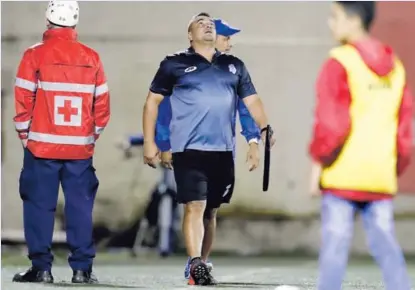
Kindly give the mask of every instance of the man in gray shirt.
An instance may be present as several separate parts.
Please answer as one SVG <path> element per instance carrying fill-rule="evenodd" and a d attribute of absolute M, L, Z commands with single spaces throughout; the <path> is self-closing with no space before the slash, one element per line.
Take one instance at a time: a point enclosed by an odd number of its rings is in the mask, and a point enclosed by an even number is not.
<path fill-rule="evenodd" d="M 171 96 L 172 118 L 170 128 L 170 138 L 177 189 L 177 200 L 185 205 L 183 229 L 188 256 L 192 257 L 189 284 L 204 285 L 214 284 L 214 280 L 205 264 L 201 259 L 201 248 L 204 231 L 203 223 L 205 208 L 216 209 L 223 203 L 229 203 L 234 185 L 233 139 L 235 128 L 234 122 L 237 106 L 237 97 L 243 101 L 259 127 L 265 129 L 268 123 L 262 103 L 257 94 L 246 67 L 240 59 L 228 54 L 223 54 L 215 49 L 216 32 L 213 20 L 207 13 L 201 13 L 191 19 L 188 29 L 188 35 L 191 45 L 187 50 L 166 57 L 161 63 L 151 85 L 143 113 L 144 137 L 144 162 L 154 168 L 159 159 L 159 153 L 155 140 L 155 126 L 158 113 L 158 106 L 165 96 Z M 261 130 L 263 140 L 266 132 Z"/>

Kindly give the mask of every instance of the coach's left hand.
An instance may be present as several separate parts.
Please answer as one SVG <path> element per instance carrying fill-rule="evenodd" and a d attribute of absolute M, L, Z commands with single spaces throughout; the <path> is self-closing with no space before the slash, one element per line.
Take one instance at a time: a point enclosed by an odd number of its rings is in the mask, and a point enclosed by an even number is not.
<path fill-rule="evenodd" d="M 276 141 L 276 139 L 274 137 L 274 133 L 272 128 L 270 126 L 270 147 L 272 148 Z M 264 145 L 265 145 L 265 143 L 267 131 L 263 131 L 261 134 L 261 138 Z"/>
<path fill-rule="evenodd" d="M 259 157 L 259 147 L 257 143 L 250 143 L 249 145 L 249 149 L 248 149 L 246 162 L 247 162 L 249 167 L 249 171 L 252 171 L 256 169 L 259 165 L 260 158 Z"/>

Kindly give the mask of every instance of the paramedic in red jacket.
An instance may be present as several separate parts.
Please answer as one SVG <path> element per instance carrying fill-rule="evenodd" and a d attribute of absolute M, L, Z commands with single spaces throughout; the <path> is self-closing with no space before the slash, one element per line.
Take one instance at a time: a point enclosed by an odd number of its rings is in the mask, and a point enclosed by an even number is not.
<path fill-rule="evenodd" d="M 13 282 L 34 282 L 53 283 L 51 271 L 53 257 L 51 250 L 55 211 L 57 203 L 59 187 L 61 184 L 65 198 L 65 214 L 67 241 L 71 252 L 68 261 L 73 271 L 72 283 L 92 283 L 97 281 L 92 272 L 92 266 L 95 253 L 92 237 L 92 215 L 94 200 L 99 184 L 92 161 L 95 143 L 109 121 L 110 113 L 109 94 L 103 67 L 97 52 L 77 41 L 77 33 L 75 29 L 79 19 L 79 7 L 76 1 L 50 1 L 46 11 L 47 29 L 43 35 L 43 41 L 34 45 L 26 50 L 18 68 L 15 86 L 15 97 L 16 115 L 14 119 L 16 129 L 24 147 L 24 160 L 20 180 L 20 195 L 23 202 L 25 236 L 32 266 L 28 271 L 15 275 Z"/>
<path fill-rule="evenodd" d="M 389 290 L 410 290 L 410 283 L 403 254 L 394 232 L 393 199 L 397 191 L 397 177 L 402 174 L 409 164 L 412 144 L 412 122 L 413 98 L 407 86 L 404 66 L 390 47 L 369 36 L 368 32 L 375 15 L 375 2 L 357 1 L 338 1 L 333 3 L 329 25 L 336 40 L 340 42 L 339 46 L 331 50 L 317 81 L 317 104 L 313 139 L 310 145 L 310 153 L 314 161 L 314 176 L 317 181 L 314 186 L 320 184 L 322 191 L 322 240 L 320 252 L 318 290 L 340 290 L 347 265 L 350 244 L 352 238 L 355 212 L 361 214 L 369 248 L 372 255 L 381 269 L 385 287 Z"/>

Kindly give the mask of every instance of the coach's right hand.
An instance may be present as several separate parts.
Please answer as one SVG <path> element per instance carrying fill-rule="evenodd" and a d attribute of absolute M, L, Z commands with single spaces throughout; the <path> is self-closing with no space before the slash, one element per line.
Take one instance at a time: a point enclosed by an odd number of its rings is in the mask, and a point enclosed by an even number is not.
<path fill-rule="evenodd" d="M 144 144 L 143 149 L 144 158 L 143 156 L 144 162 L 144 163 L 148 165 L 153 168 L 156 168 L 157 163 L 159 163 L 160 159 L 160 153 L 158 148 L 155 142 L 154 141 L 150 142 L 146 142 L 145 140 Z"/>
<path fill-rule="evenodd" d="M 172 160 L 172 152 L 170 151 L 164 151 L 166 152 L 161 152 L 161 160 L 162 166 L 168 169 L 173 169 Z"/>

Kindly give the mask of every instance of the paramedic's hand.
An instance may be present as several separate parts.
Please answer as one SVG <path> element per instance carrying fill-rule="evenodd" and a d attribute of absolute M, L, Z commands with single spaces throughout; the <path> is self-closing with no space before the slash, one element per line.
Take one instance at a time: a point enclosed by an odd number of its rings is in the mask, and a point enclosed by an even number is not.
<path fill-rule="evenodd" d="M 22 145 L 25 149 L 27 146 L 28 139 L 21 139 Z"/>
<path fill-rule="evenodd" d="M 313 161 L 311 169 L 310 182 L 310 194 L 312 197 L 316 197 L 321 195 L 320 184 L 320 179 L 322 168 L 321 164 L 314 161 Z"/>
<path fill-rule="evenodd" d="M 154 141 L 146 142 L 145 140 L 144 145 L 143 155 L 144 163 L 146 164 L 155 169 L 160 160 L 160 153 L 158 148 L 155 142 Z"/>
<path fill-rule="evenodd" d="M 247 153 L 247 157 L 246 161 L 248 165 L 249 169 L 249 171 L 252 171 L 256 169 L 259 165 L 260 158 L 259 155 L 259 147 L 257 143 L 253 142 L 249 144 L 249 148 Z"/>
<path fill-rule="evenodd" d="M 26 132 L 20 132 L 19 131 L 18 136 L 22 144 L 23 148 L 26 148 L 27 147 L 28 139 L 28 133 Z"/>
<path fill-rule="evenodd" d="M 170 151 L 166 151 L 161 153 L 161 160 L 162 166 L 168 169 L 173 169 L 172 160 L 172 152 Z"/>

